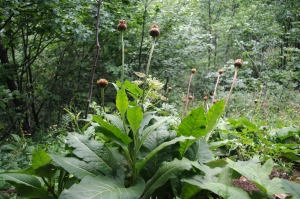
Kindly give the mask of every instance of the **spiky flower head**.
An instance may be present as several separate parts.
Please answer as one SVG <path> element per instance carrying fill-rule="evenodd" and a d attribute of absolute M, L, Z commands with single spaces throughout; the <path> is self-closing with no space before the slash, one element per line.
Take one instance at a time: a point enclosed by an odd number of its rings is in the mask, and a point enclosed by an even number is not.
<path fill-rule="evenodd" d="M 150 36 L 154 37 L 158 37 L 160 35 L 160 31 L 158 26 L 155 24 L 152 26 L 151 27 L 149 31 L 150 35 Z"/>
<path fill-rule="evenodd" d="M 235 67 L 240 68 L 241 68 L 243 64 L 243 60 L 241 59 L 237 59 L 236 61 L 235 59 L 234 65 Z"/>
<path fill-rule="evenodd" d="M 97 85 L 101 88 L 104 88 L 108 86 L 108 81 L 105 79 L 100 79 L 97 81 Z"/>
<path fill-rule="evenodd" d="M 193 98 L 192 94 L 191 96 L 190 94 L 188 97 L 189 100 L 192 100 Z"/>
<path fill-rule="evenodd" d="M 204 96 L 203 99 L 205 101 L 209 98 L 206 96 Z"/>
<path fill-rule="evenodd" d="M 219 69 L 218 72 L 220 75 L 225 72 L 224 71 L 223 69 Z"/>
<path fill-rule="evenodd" d="M 126 20 L 119 20 L 119 23 L 117 27 L 118 31 L 125 31 L 127 28 Z"/>
<path fill-rule="evenodd" d="M 196 73 L 196 69 L 194 68 L 192 68 L 191 71 L 192 73 Z"/>

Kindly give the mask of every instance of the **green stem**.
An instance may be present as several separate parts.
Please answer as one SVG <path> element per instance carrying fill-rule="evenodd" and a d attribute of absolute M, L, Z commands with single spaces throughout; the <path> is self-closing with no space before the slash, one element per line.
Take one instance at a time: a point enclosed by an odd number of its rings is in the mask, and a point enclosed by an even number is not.
<path fill-rule="evenodd" d="M 121 31 L 121 35 L 122 45 L 122 70 L 121 79 L 122 85 L 123 87 L 124 79 L 124 56 L 125 58 L 124 51 L 124 45 L 123 32 L 125 31 Z"/>
<path fill-rule="evenodd" d="M 219 81 L 220 78 L 220 74 L 218 74 L 217 80 L 215 86 L 214 92 L 212 100 L 212 104 L 213 104 L 215 96 L 216 96 L 216 93 Z"/>
<path fill-rule="evenodd" d="M 188 99 L 190 92 L 190 87 L 193 76 L 193 72 L 190 77 L 189 83 L 188 84 L 188 88 L 187 92 L 186 101 L 185 107 L 184 116 L 186 116 L 188 112 L 189 99 Z"/>
<path fill-rule="evenodd" d="M 155 44 L 155 37 L 153 37 L 152 40 L 152 46 L 150 52 L 148 61 L 147 65 L 146 72 L 143 85 L 142 103 L 142 109 L 144 113 L 144 107 L 145 93 L 146 85 L 148 77 L 149 70 L 152 56 Z"/>
<path fill-rule="evenodd" d="M 43 176 L 42 178 L 43 182 L 45 183 L 48 188 L 49 191 L 54 198 L 57 199 L 58 197 L 55 192 L 53 187 L 52 187 L 50 183 L 49 184 Z"/>
<path fill-rule="evenodd" d="M 105 112 L 104 101 L 104 88 L 101 88 L 101 103 L 103 108 L 103 112 Z"/>
<path fill-rule="evenodd" d="M 235 67 L 235 72 L 231 87 L 230 91 L 225 104 L 225 109 L 227 105 L 233 90 L 234 85 L 236 80 L 238 71 L 238 67 Z"/>

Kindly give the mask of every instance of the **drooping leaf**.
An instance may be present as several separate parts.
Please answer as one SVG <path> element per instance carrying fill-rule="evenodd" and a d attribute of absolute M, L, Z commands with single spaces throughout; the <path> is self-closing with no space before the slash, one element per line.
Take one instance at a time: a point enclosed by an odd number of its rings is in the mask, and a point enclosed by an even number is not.
<path fill-rule="evenodd" d="M 80 179 L 81 179 L 88 175 L 89 176 L 94 176 L 102 174 L 97 170 L 95 164 L 89 164 L 76 158 L 70 157 L 63 157 L 52 154 L 50 154 L 51 158 L 60 166 L 62 167 L 67 171 L 72 174 L 76 177 Z"/>
<path fill-rule="evenodd" d="M 142 194 L 145 185 L 144 181 L 139 177 L 137 181 L 133 186 L 126 188 L 123 182 L 111 176 L 98 176 L 94 177 L 90 176 L 85 176 L 79 184 L 74 185 L 69 189 L 63 191 L 58 199 L 82 198 L 97 199 L 115 198 L 130 199 L 138 199 Z"/>
<path fill-rule="evenodd" d="M 214 159 L 212 151 L 209 149 L 209 145 L 208 144 L 205 140 L 206 139 L 199 139 L 186 151 L 185 156 L 185 157 L 192 161 L 198 161 L 202 163 L 206 163 L 211 161 Z"/>
<path fill-rule="evenodd" d="M 213 130 L 217 123 L 217 122 L 222 115 L 223 115 L 225 108 L 225 103 L 224 99 L 215 103 L 209 110 L 206 114 L 206 137 L 207 135 L 206 139 L 207 141 L 210 135 L 211 135 L 211 131 Z"/>
<path fill-rule="evenodd" d="M 170 141 L 166 142 L 163 143 L 153 150 L 152 152 L 148 154 L 148 156 L 140 160 L 140 162 L 136 164 L 137 173 L 141 172 L 140 171 L 148 160 L 154 156 L 152 155 L 154 155 L 158 152 L 166 147 L 178 142 L 182 142 L 186 140 L 191 140 L 195 139 L 195 138 L 191 136 L 189 137 L 179 136 L 181 137 L 178 137 Z"/>
<path fill-rule="evenodd" d="M 142 199 L 148 199 L 155 190 L 156 189 L 161 186 L 165 184 L 169 179 L 174 178 L 181 174 L 184 170 L 189 170 L 192 168 L 191 164 L 189 160 L 185 158 L 181 160 L 175 159 L 171 162 L 166 162 L 162 164 L 162 165 L 155 174 L 146 184 Z"/>
<path fill-rule="evenodd" d="M 272 178 L 274 179 L 270 180 L 269 176 L 273 168 L 274 164 L 271 158 L 264 163 L 264 165 L 260 165 L 259 163 L 254 163 L 250 161 L 248 162 L 234 162 L 228 158 L 227 161 L 230 167 L 235 170 L 239 173 L 247 178 L 248 180 L 253 182 L 260 190 L 266 194 L 274 194 L 285 193 L 285 192 L 282 187 L 281 180 L 282 179 L 276 178 Z"/>
<path fill-rule="evenodd" d="M 78 157 L 85 161 L 86 163 L 94 165 L 98 170 L 106 174 L 107 174 L 111 172 L 116 169 L 116 163 L 110 150 L 106 147 L 104 143 L 97 142 L 92 139 L 91 138 L 90 140 L 88 136 L 81 135 L 77 133 L 68 133 L 67 143 L 69 146 L 74 148 L 72 152 L 73 153 Z"/>
<path fill-rule="evenodd" d="M 190 140 L 180 143 L 180 147 L 179 151 L 182 157 L 184 154 L 191 145 L 199 138 L 206 135 L 206 119 L 203 107 L 201 105 L 199 108 L 192 110 L 192 111 L 187 117 L 183 119 L 177 130 L 178 134 L 184 136 L 192 136 L 197 139 L 193 140 Z"/>
<path fill-rule="evenodd" d="M 51 158 L 42 148 L 38 147 L 37 149 L 33 151 L 32 158 L 32 167 L 33 169 L 37 169 L 41 167 L 45 166 L 51 162 L 52 160 Z"/>
<path fill-rule="evenodd" d="M 108 136 L 112 137 L 113 136 L 119 139 L 126 145 L 127 145 L 132 141 L 130 137 L 125 133 L 123 132 L 118 128 L 113 125 L 106 122 L 99 116 L 94 115 L 93 117 L 94 121 L 95 121 L 100 124 L 101 128 L 99 128 L 99 129 L 103 128 L 107 130 L 103 133 L 110 134 L 112 134 Z"/>
<path fill-rule="evenodd" d="M 127 118 L 131 128 L 134 134 L 136 134 L 136 133 L 140 127 L 141 122 L 143 118 L 143 114 L 141 109 L 140 106 L 134 106 L 136 107 L 129 108 L 127 111 Z"/>
<path fill-rule="evenodd" d="M 1 177 L 11 184 L 17 188 L 18 194 L 28 198 L 52 198 L 46 190 L 42 186 L 41 180 L 37 177 L 29 174 L 22 174 L 18 173 L 4 172 L 6 173 L 1 173 L 0 176 Z"/>
<path fill-rule="evenodd" d="M 118 91 L 116 101 L 116 106 L 119 111 L 120 111 L 121 115 L 124 115 L 128 108 L 129 103 L 128 100 L 126 93 L 124 88 L 122 88 Z"/>

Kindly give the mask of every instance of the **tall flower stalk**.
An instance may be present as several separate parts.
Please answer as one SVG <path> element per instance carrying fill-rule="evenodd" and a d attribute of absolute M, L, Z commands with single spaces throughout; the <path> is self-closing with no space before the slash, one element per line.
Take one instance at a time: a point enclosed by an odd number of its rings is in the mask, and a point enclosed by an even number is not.
<path fill-rule="evenodd" d="M 236 81 L 237 75 L 239 68 L 241 68 L 243 64 L 243 61 L 241 59 L 237 59 L 234 63 L 235 68 L 235 72 L 231 87 L 230 91 L 225 103 L 225 107 L 226 107 L 228 103 L 233 90 L 234 85 Z"/>
<path fill-rule="evenodd" d="M 221 69 L 218 70 L 218 75 L 217 80 L 215 86 L 214 93 L 212 99 L 212 104 L 213 104 L 215 96 L 216 96 L 216 93 L 220 78 L 221 74 L 225 71 Z"/>
<path fill-rule="evenodd" d="M 193 77 L 194 73 L 196 73 L 196 69 L 194 67 L 191 71 L 190 79 L 189 80 L 188 85 L 186 98 L 185 103 L 185 107 L 184 116 L 187 115 L 189 104 L 190 89 L 191 82 Z"/>
<path fill-rule="evenodd" d="M 154 24 L 150 29 L 149 33 L 152 38 L 152 44 L 147 65 L 146 70 L 145 78 L 144 79 L 143 86 L 142 103 L 142 108 L 143 112 L 145 111 L 144 108 L 145 93 L 147 81 L 149 74 L 149 70 L 152 57 L 153 52 L 155 45 L 156 38 L 160 35 L 159 27 L 158 26 Z"/>
<path fill-rule="evenodd" d="M 104 113 L 105 112 L 104 103 L 104 90 L 108 85 L 108 81 L 105 79 L 100 79 L 97 81 L 97 85 L 100 87 L 101 91 L 101 104 L 103 108 Z"/>
<path fill-rule="evenodd" d="M 122 64 L 121 79 L 122 86 L 123 86 L 124 80 L 124 62 L 125 58 L 124 49 L 124 37 L 123 39 L 124 35 L 123 37 L 125 31 L 127 28 L 126 20 L 119 20 L 119 23 L 117 27 L 118 31 L 122 32 L 121 33 L 122 50 Z"/>

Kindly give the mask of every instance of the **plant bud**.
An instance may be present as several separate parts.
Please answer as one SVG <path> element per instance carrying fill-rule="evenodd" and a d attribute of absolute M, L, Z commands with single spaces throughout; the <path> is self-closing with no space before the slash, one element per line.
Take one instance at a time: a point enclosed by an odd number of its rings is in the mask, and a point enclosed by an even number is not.
<path fill-rule="evenodd" d="M 118 31 L 125 31 L 127 29 L 126 20 L 119 20 L 119 23 L 117 27 Z"/>
<path fill-rule="evenodd" d="M 105 79 L 100 79 L 97 81 L 97 85 L 101 88 L 104 88 L 108 86 L 108 81 Z"/>
<path fill-rule="evenodd" d="M 218 72 L 220 75 L 225 72 L 224 71 L 223 69 L 219 69 Z"/>
<path fill-rule="evenodd" d="M 205 101 L 209 98 L 206 96 L 204 96 L 203 99 Z"/>
<path fill-rule="evenodd" d="M 192 68 L 191 71 L 192 73 L 196 73 L 196 69 L 194 68 Z"/>
<path fill-rule="evenodd" d="M 193 96 L 191 95 L 187 97 L 189 98 L 187 99 L 192 100 L 193 98 Z"/>
<path fill-rule="evenodd" d="M 241 68 L 243 64 L 243 60 L 241 59 L 237 59 L 236 61 L 235 59 L 234 65 L 235 67 L 240 68 Z"/>
<path fill-rule="evenodd" d="M 172 87 L 168 87 L 168 90 L 169 92 L 172 91 Z"/>
<path fill-rule="evenodd" d="M 155 24 L 150 28 L 149 34 L 150 32 L 150 36 L 154 37 L 158 37 L 160 35 L 160 31 L 158 26 Z"/>

